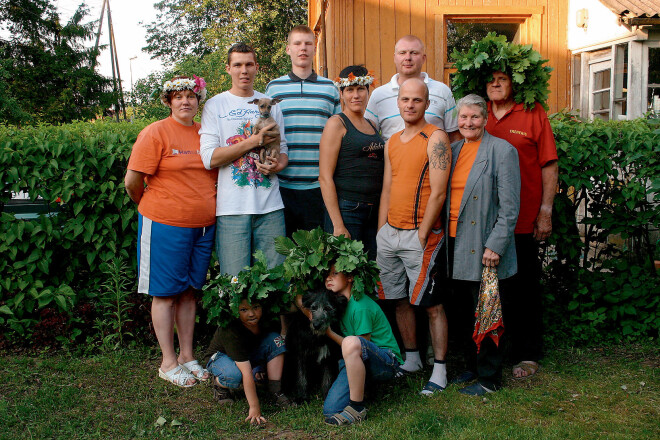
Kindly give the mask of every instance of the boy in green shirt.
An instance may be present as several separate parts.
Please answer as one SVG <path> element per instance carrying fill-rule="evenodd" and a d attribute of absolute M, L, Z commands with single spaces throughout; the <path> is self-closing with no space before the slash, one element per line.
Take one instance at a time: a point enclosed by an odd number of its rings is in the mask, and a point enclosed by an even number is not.
<path fill-rule="evenodd" d="M 340 322 L 340 328 L 345 337 L 341 336 L 328 327 L 327 335 L 341 346 L 343 359 L 340 363 L 340 371 L 325 400 L 323 411 L 327 423 L 333 425 L 344 425 L 358 423 L 366 418 L 367 410 L 363 404 L 365 383 L 366 379 L 384 381 L 394 378 L 402 359 L 390 326 L 383 312 L 373 299 L 363 294 L 358 298 L 352 295 L 353 277 L 335 270 L 334 264 L 325 280 L 325 287 L 336 294 L 344 296 L 348 302 L 346 310 Z"/>

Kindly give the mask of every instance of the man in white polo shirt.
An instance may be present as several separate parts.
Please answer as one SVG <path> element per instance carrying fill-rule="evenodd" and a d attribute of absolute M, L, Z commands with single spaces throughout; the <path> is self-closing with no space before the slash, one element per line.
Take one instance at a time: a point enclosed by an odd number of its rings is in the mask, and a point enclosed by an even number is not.
<path fill-rule="evenodd" d="M 430 97 L 430 104 L 425 114 L 426 121 L 437 126 L 447 133 L 451 142 L 461 138 L 458 131 L 457 116 L 454 99 L 450 89 L 444 83 L 431 79 L 426 72 L 421 71 L 422 67 L 426 60 L 425 48 L 423 43 L 417 36 L 409 35 L 401 38 L 395 45 L 394 61 L 397 72 L 389 82 L 375 89 L 369 100 L 365 116 L 378 126 L 385 140 L 389 139 L 396 132 L 403 130 L 404 123 L 397 106 L 397 97 L 400 85 L 409 78 L 417 78 L 423 80 L 429 89 Z"/>

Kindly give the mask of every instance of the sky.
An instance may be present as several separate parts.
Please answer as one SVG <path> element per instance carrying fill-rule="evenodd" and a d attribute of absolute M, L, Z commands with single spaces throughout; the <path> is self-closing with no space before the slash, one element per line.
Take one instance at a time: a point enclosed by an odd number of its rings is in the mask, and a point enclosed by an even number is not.
<path fill-rule="evenodd" d="M 155 20 L 157 12 L 153 6 L 155 0 L 109 0 L 115 37 L 117 55 L 123 90 L 127 91 L 131 89 L 131 69 L 133 82 L 149 75 L 152 71 L 162 70 L 162 63 L 158 60 L 151 60 L 149 54 L 142 52 L 141 48 L 146 45 L 146 30 L 141 23 L 147 24 Z M 106 11 L 104 15 L 100 44 L 108 46 L 102 51 L 98 59 L 99 64 L 98 70 L 103 76 L 112 77 L 112 66 L 110 58 L 109 41 L 109 36 Z M 63 21 L 67 21 L 83 1 L 83 0 L 54 0 Z M 87 21 L 98 20 L 104 0 L 84 0 L 90 12 Z M 88 44 L 92 46 L 96 39 L 92 39 Z M 137 57 L 131 61 L 131 57 Z"/>

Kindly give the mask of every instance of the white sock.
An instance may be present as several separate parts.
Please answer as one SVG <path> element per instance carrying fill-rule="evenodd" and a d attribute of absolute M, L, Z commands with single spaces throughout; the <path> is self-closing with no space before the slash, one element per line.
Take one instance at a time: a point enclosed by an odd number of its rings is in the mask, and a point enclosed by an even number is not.
<path fill-rule="evenodd" d="M 442 387 L 446 387 L 447 385 L 446 362 L 444 361 L 435 360 L 432 374 L 429 381 L 434 383 Z"/>
<path fill-rule="evenodd" d="M 409 372 L 416 372 L 422 368 L 422 364 L 419 352 L 418 350 L 411 351 L 405 350 L 405 362 L 400 368 Z"/>

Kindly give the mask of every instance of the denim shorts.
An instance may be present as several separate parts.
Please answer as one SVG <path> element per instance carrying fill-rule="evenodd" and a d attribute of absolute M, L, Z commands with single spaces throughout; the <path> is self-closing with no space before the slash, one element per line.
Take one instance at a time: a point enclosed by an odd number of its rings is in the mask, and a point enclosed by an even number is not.
<path fill-rule="evenodd" d="M 219 383 L 224 386 L 231 389 L 236 389 L 240 387 L 242 383 L 242 374 L 233 359 L 226 354 L 221 352 L 217 352 L 212 356 L 207 364 L 207 369 L 213 376 L 217 378 Z M 278 333 L 273 332 L 268 334 L 262 339 L 261 343 L 250 355 L 249 360 L 253 369 L 253 374 L 263 371 L 264 366 L 274 358 L 286 352 L 284 340 Z"/>

